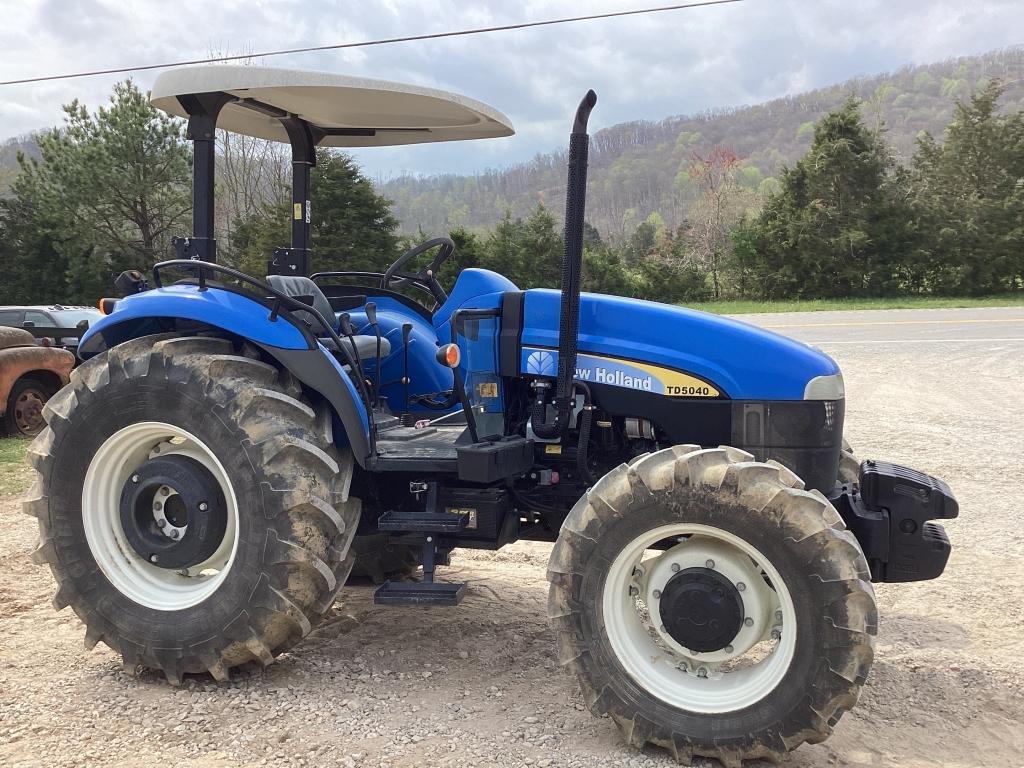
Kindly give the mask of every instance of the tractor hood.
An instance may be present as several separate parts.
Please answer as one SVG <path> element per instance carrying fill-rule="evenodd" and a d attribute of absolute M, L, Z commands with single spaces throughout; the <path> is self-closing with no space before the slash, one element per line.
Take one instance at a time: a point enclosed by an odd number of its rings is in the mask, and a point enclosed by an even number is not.
<path fill-rule="evenodd" d="M 678 394 L 687 394 L 695 386 L 707 396 L 747 400 L 841 399 L 842 382 L 838 366 L 832 358 L 813 347 L 738 320 L 681 307 L 618 297 L 583 293 L 580 302 L 578 379 L 638 388 L 684 387 Z M 523 373 L 549 375 L 557 361 L 560 292 L 547 289 L 526 290 L 524 297 L 521 364 Z"/>

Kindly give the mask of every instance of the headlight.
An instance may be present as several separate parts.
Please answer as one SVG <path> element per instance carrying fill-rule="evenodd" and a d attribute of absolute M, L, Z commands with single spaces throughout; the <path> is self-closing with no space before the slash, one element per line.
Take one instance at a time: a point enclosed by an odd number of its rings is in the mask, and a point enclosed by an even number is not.
<path fill-rule="evenodd" d="M 804 400 L 837 400 L 845 398 L 845 389 L 842 373 L 812 378 L 805 386 Z"/>

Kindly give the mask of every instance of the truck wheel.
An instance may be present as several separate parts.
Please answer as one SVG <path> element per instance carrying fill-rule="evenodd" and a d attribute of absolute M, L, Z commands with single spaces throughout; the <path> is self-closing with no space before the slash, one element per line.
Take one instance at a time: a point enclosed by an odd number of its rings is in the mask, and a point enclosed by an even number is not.
<path fill-rule="evenodd" d="M 420 565 L 420 547 L 399 544 L 391 542 L 387 534 L 372 534 L 363 536 L 356 536 L 352 544 L 352 551 L 354 555 L 354 563 L 351 576 L 355 578 L 367 579 L 376 584 L 382 584 L 388 580 L 401 580 L 406 579 L 417 571 Z"/>
<path fill-rule="evenodd" d="M 679 446 L 644 456 L 605 475 L 573 509 L 563 525 L 549 563 L 549 615 L 555 627 L 560 662 L 578 677 L 586 703 L 596 715 L 608 714 L 633 746 L 658 745 L 687 765 L 694 755 L 716 758 L 727 766 L 739 766 L 743 759 L 778 759 L 802 743 L 823 741 L 844 712 L 853 706 L 872 662 L 877 616 L 868 567 L 856 540 L 820 492 L 805 492 L 797 476 L 777 463 L 756 463 L 750 454 L 730 447 L 702 450 L 697 446 Z"/>
<path fill-rule="evenodd" d="M 43 409 L 46 402 L 54 393 L 53 388 L 34 378 L 26 376 L 16 381 L 9 394 L 4 419 L 5 433 L 14 436 L 35 436 L 46 426 L 43 416 Z"/>
<path fill-rule="evenodd" d="M 856 456 L 849 442 L 844 437 L 842 444 L 838 474 L 838 481 L 840 485 L 846 485 L 856 490 L 859 486 L 859 477 L 860 461 Z"/>
<path fill-rule="evenodd" d="M 307 634 L 343 585 L 353 562 L 347 552 L 359 518 L 359 502 L 348 497 L 353 460 L 333 447 L 328 419 L 317 416 L 290 375 L 258 360 L 252 351 L 220 338 L 151 336 L 127 342 L 83 364 L 72 373 L 72 383 L 46 404 L 47 427 L 28 449 L 38 475 L 24 507 L 40 521 L 41 542 L 32 559 L 49 565 L 59 588 L 53 602 L 58 610 L 70 605 L 86 626 L 86 648 L 102 641 L 121 654 L 126 671 L 142 666 L 163 671 L 170 683 L 179 685 L 184 674 L 206 672 L 224 681 L 230 668 L 251 661 L 269 665 L 277 654 Z"/>

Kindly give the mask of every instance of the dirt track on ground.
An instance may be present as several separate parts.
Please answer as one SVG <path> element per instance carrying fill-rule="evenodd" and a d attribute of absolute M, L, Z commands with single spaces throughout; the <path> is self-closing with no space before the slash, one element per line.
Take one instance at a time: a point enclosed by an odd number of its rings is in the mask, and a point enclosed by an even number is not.
<path fill-rule="evenodd" d="M 198 677 L 177 691 L 152 672 L 133 678 L 122 672 L 118 658 L 102 645 L 90 653 L 82 652 L 83 627 L 70 611 L 51 611 L 52 578 L 27 560 L 37 533 L 11 497 L 0 499 L 0 765 L 170 765 L 195 766 L 291 765 L 392 766 L 538 765 L 542 766 L 669 765 L 668 757 L 656 751 L 640 754 L 623 746 L 611 721 L 595 719 L 584 709 L 574 681 L 558 671 L 544 614 L 546 546 L 518 545 L 498 553 L 458 553 L 444 577 L 470 581 L 470 594 L 459 609 L 375 608 L 369 587 L 350 589 L 332 621 L 266 672 L 240 673 L 224 686 Z M 1024 376 L 1024 345 L 979 341 L 926 346 L 850 346 L 828 349 L 845 369 L 848 391 L 847 434 L 859 453 L 909 464 L 948 480 L 961 500 L 961 518 L 947 525 L 955 550 L 947 573 L 934 583 L 877 586 L 881 621 L 875 665 L 857 708 L 842 720 L 828 743 L 798 749 L 787 766 L 1024 767 L 1024 543 L 1020 523 L 1019 480 L 1024 468 L 1024 409 L 1020 405 L 1020 383 Z"/>

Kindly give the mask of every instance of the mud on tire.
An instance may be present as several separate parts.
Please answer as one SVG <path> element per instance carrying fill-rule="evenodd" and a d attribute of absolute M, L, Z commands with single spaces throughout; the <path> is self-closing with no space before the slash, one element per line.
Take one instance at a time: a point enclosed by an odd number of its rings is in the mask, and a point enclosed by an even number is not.
<path fill-rule="evenodd" d="M 859 479 L 860 461 L 855 454 L 853 449 L 849 442 L 844 437 L 842 444 L 838 474 L 838 481 L 840 485 L 844 485 L 856 489 L 859 487 Z"/>
<path fill-rule="evenodd" d="M 252 661 L 266 666 L 282 651 L 302 638 L 331 606 L 353 563 L 348 550 L 359 518 L 359 501 L 348 497 L 353 458 L 332 445 L 329 418 L 313 410 L 290 375 L 259 360 L 254 350 L 220 338 L 162 336 L 136 338 L 90 360 L 72 372 L 72 382 L 46 404 L 47 427 L 29 447 L 29 460 L 38 473 L 23 508 L 39 520 L 41 542 L 32 559 L 49 565 L 59 588 L 52 603 L 57 610 L 70 606 L 85 624 L 87 649 L 102 641 L 121 655 L 127 671 L 141 666 L 163 671 L 170 683 L 179 684 L 184 674 L 208 672 L 219 680 L 227 679 L 229 668 Z M 91 459 L 111 437 L 145 421 L 166 424 L 195 436 L 222 465 L 237 500 L 237 544 L 216 590 L 196 604 L 165 611 L 130 599 L 103 571 L 85 533 L 83 489 Z"/>
<path fill-rule="evenodd" d="M 556 631 L 559 662 L 577 677 L 586 703 L 595 714 L 611 716 L 628 742 L 639 749 L 649 744 L 667 749 L 681 764 L 696 756 L 715 757 L 727 766 L 737 766 L 745 759 L 762 758 L 775 761 L 804 742 L 825 740 L 843 713 L 854 705 L 872 662 L 877 616 L 868 568 L 858 543 L 821 493 L 804 491 L 798 478 L 779 464 L 754 462 L 751 455 L 733 448 L 703 449 L 698 446 L 678 446 L 638 458 L 606 475 L 572 508 L 549 560 L 549 616 Z M 613 648 L 605 622 L 603 593 L 617 555 L 638 538 L 675 520 L 714 528 L 751 543 L 774 565 L 791 597 L 795 613 L 795 651 L 779 682 L 755 704 L 733 711 L 710 712 L 673 706 L 633 678 Z"/>

